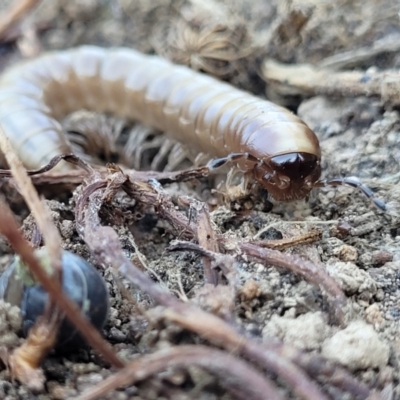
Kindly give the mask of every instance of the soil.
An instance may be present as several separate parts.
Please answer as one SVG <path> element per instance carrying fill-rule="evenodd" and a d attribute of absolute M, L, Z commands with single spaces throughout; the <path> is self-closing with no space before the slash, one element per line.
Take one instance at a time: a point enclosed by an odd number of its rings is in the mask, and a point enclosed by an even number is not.
<path fill-rule="evenodd" d="M 143 257 L 148 275 L 172 293 L 230 321 L 248 335 L 260 338 L 276 337 L 287 343 L 312 354 L 319 354 L 344 367 L 357 379 L 379 392 L 384 399 L 400 399 L 400 287 L 400 113 L 376 97 L 334 98 L 325 96 L 282 98 L 282 92 L 274 97 L 290 107 L 316 132 L 321 144 L 323 177 L 358 176 L 387 206 L 387 212 L 380 211 L 356 189 L 348 187 L 315 189 L 309 201 L 274 203 L 271 212 L 260 197 L 225 204 L 217 197 L 210 199 L 213 182 L 206 180 L 201 189 L 189 184 L 173 184 L 165 188 L 174 196 L 194 196 L 212 204 L 211 220 L 216 231 L 240 239 L 253 237 L 263 231 L 260 239 L 289 238 L 318 229 L 322 238 L 310 244 L 301 244 L 282 251 L 320 263 L 339 284 L 348 299 L 347 327 L 339 326 L 332 321 L 326 298 L 319 288 L 292 272 L 258 262 L 240 260 L 235 266 L 241 290 L 233 297 L 222 289 L 210 295 L 205 288 L 201 257 L 190 251 L 170 252 L 166 250 L 171 241 L 179 237 L 175 229 L 151 209 L 140 210 L 128 195 L 118 194 L 112 202 L 112 210 L 104 210 L 103 221 L 117 231 L 127 257 Z M 0 44 L 0 71 L 23 59 L 35 56 L 47 50 L 65 49 L 85 44 L 132 47 L 146 53 L 156 53 L 215 76 L 263 97 L 267 86 L 259 74 L 261 61 L 266 57 L 287 63 L 319 63 L 327 57 L 400 39 L 399 4 L 394 0 L 339 0 L 335 2 L 308 0 L 287 1 L 271 0 L 234 1 L 201 0 L 119 0 L 43 0 L 5 43 Z M 152 324 L 144 317 L 157 306 L 147 294 L 120 278 L 106 265 L 98 265 L 75 229 L 73 193 L 46 192 L 53 218 L 63 237 L 63 247 L 94 263 L 103 274 L 110 292 L 110 317 L 103 334 L 118 355 L 129 360 L 168 346 L 205 341 L 175 325 Z M 47 383 L 43 393 L 34 393 L 11 378 L 8 369 L 0 370 L 0 399 L 58 399 L 71 398 L 102 381 L 115 372 L 91 350 L 82 350 L 74 354 L 52 355 L 42 363 Z M 149 168 L 164 138 L 159 132 L 147 132 L 137 144 L 140 149 L 151 143 L 137 160 L 119 149 L 131 127 L 128 122 L 84 112 L 74 114 L 63 122 L 66 129 L 90 136 L 104 131 L 97 149 L 85 142 L 77 151 L 91 147 L 90 162 L 121 161 L 131 167 Z M 167 371 L 103 397 L 116 399 L 233 399 L 211 373 L 194 367 Z M 17 214 L 27 238 L 33 239 L 36 224 L 20 197 L 6 183 L 0 184 L 8 202 Z M 399 51 L 383 51 L 348 68 L 400 69 Z M 3 304 L 0 308 L 0 330 L 0 343 L 10 348 L 19 340 L 8 331 L 16 332 L 15 310 Z M 12 261 L 12 252 L 4 239 L 0 239 L 0 266 L 3 271 Z M 224 39 L 227 62 L 212 45 Z M 278 381 L 285 399 L 299 399 Z M 337 400 L 352 397 L 330 390 L 329 395 Z M 156 165 L 160 170 L 169 164 L 167 158 Z M 111 146 L 115 149 L 112 155 L 104 151 Z M 214 27 L 223 25 L 223 35 Z M 188 159 L 178 167 L 191 165 Z M 204 36 L 208 28 L 213 34 Z"/>

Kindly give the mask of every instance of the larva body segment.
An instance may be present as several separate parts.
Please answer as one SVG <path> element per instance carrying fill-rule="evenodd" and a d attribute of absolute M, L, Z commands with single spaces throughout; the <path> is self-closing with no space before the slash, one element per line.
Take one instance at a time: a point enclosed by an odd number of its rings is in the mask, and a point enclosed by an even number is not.
<path fill-rule="evenodd" d="M 285 200 L 305 197 L 320 176 L 320 148 L 315 134 L 297 117 L 286 109 L 183 66 L 178 66 L 156 56 L 144 55 L 133 50 L 124 48 L 104 49 L 92 46 L 84 46 L 76 49 L 49 53 L 37 59 L 12 68 L 0 78 L 0 123 L 27 168 L 34 169 L 46 163 L 55 155 L 70 152 L 70 147 L 57 120 L 74 111 L 84 108 L 94 111 L 107 112 L 137 120 L 166 132 L 173 137 L 214 157 L 223 157 L 233 153 L 247 153 L 251 156 L 239 162 L 240 167 L 249 172 L 253 171 L 255 178 L 266 187 L 275 198 Z"/>

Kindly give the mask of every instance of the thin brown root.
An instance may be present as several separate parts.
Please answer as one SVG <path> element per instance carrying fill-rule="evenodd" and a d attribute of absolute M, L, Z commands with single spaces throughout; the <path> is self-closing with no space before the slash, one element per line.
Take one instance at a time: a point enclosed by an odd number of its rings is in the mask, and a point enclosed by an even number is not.
<path fill-rule="evenodd" d="M 238 399 L 263 400 L 266 398 L 273 400 L 282 400 L 283 398 L 279 392 L 277 387 L 266 377 L 245 362 L 237 358 L 222 351 L 198 345 L 192 346 L 187 345 L 162 350 L 150 355 L 144 356 L 139 359 L 134 361 L 118 372 L 94 388 L 88 390 L 75 400 L 91 400 L 105 395 L 119 387 L 133 384 L 138 381 L 145 379 L 168 368 L 187 368 L 193 366 L 197 366 L 208 370 L 219 378 L 227 389 Z"/>
<path fill-rule="evenodd" d="M 206 249 L 211 251 L 218 252 L 219 250 L 219 246 L 215 236 L 214 231 L 211 226 L 210 216 L 206 204 L 202 203 L 201 207 L 198 211 L 198 222 L 197 235 L 200 245 Z M 206 256 L 202 258 L 205 278 L 206 283 L 209 283 L 215 285 L 218 283 L 218 276 L 216 270 L 212 268 L 211 261 L 209 257 Z"/>
<path fill-rule="evenodd" d="M 174 240 L 167 249 L 169 251 L 193 251 L 202 255 L 203 259 L 208 258 L 211 262 L 211 269 L 220 268 L 222 272 L 227 279 L 230 285 L 234 288 L 239 288 L 239 280 L 237 271 L 234 267 L 236 260 L 232 255 L 219 253 L 208 250 L 201 246 L 191 242 L 182 241 Z"/>
<path fill-rule="evenodd" d="M 351 97 L 358 96 L 373 96 L 380 97 L 384 102 L 393 106 L 398 106 L 400 97 L 400 76 L 399 71 L 389 70 L 380 72 L 374 71 L 349 71 L 339 72 L 326 68 L 317 68 L 307 64 L 289 65 L 279 63 L 275 61 L 266 59 L 262 65 L 262 75 L 265 80 L 273 86 L 273 90 L 282 91 L 287 95 L 289 90 L 293 95 L 312 96 L 318 94 L 333 96 Z"/>
<path fill-rule="evenodd" d="M 319 240 L 322 236 L 322 232 L 314 229 L 307 233 L 288 238 L 272 240 L 252 240 L 250 243 L 256 246 L 268 248 L 278 250 L 283 250 L 295 246 L 309 244 Z"/>
<path fill-rule="evenodd" d="M 193 332 L 214 344 L 222 347 L 229 351 L 241 354 L 266 369 L 278 375 L 291 389 L 299 397 L 305 399 L 326 399 L 327 397 L 310 377 L 290 359 L 290 354 L 298 356 L 299 352 L 295 350 L 291 353 L 289 346 L 277 346 L 275 341 L 261 343 L 257 340 L 244 337 L 228 324 L 219 318 L 200 309 L 189 303 L 182 303 L 154 282 L 144 273 L 127 259 L 122 249 L 116 232 L 110 227 L 101 225 L 98 213 L 103 203 L 105 191 L 109 193 L 117 191 L 117 186 L 108 181 L 114 189 L 106 190 L 107 182 L 93 176 L 88 182 L 89 186 L 82 192 L 77 200 L 76 215 L 78 230 L 90 249 L 95 258 L 100 262 L 105 262 L 113 267 L 121 273 L 133 284 L 148 294 L 159 304 L 166 308 L 159 310 L 159 320 L 165 319 Z M 143 182 L 133 182 L 114 175 L 125 191 L 140 201 L 153 206 L 158 210 L 161 216 L 171 222 L 178 231 L 192 237 L 196 235 L 197 230 L 195 225 L 186 217 L 177 211 L 170 199 L 160 186 L 155 187 Z M 291 256 L 281 259 L 275 255 L 275 250 L 259 249 L 267 251 L 268 256 L 286 269 L 293 260 Z M 364 387 L 356 382 L 351 376 L 347 374 L 349 382 L 353 382 L 358 392 L 363 392 Z M 305 270 L 314 273 L 317 267 L 310 263 Z M 296 268 L 302 269 L 302 260 L 295 259 Z M 334 291 L 328 284 L 328 291 Z M 317 273 L 319 279 L 323 272 Z"/>
<path fill-rule="evenodd" d="M 347 303 L 346 297 L 335 280 L 326 273 L 322 265 L 317 265 L 309 261 L 294 255 L 288 255 L 275 250 L 260 247 L 249 243 L 242 242 L 237 244 L 244 253 L 265 263 L 290 270 L 302 276 L 310 282 L 320 287 L 328 296 L 330 300 L 332 316 L 334 320 L 345 327 L 345 318 L 344 309 Z"/>
<path fill-rule="evenodd" d="M 343 308 L 346 304 L 346 297 L 334 279 L 329 276 L 323 267 L 301 258 L 280 253 L 279 251 L 267 249 L 249 244 L 244 242 L 238 242 L 226 238 L 222 235 L 217 235 L 218 242 L 227 251 L 240 248 L 241 251 L 266 263 L 285 268 L 294 272 L 298 273 L 308 281 L 320 287 L 328 296 L 332 309 L 332 315 L 335 321 L 342 325 L 345 325 Z M 150 185 L 147 185 L 147 190 L 144 183 L 139 184 L 136 182 L 127 181 L 123 188 L 139 201 L 149 204 L 155 205 L 160 215 L 168 220 L 173 227 L 184 232 L 190 237 L 196 237 L 196 228 L 193 223 L 180 213 L 175 210 L 168 195 L 160 189 L 156 193 Z"/>
<path fill-rule="evenodd" d="M 27 204 L 34 217 L 44 239 L 54 275 L 57 277 L 61 277 L 61 236 L 52 221 L 50 211 L 39 198 L 38 194 L 21 161 L 12 147 L 4 131 L 0 125 L 0 148 L 10 166 L 12 175 L 17 182 L 18 188 Z"/>

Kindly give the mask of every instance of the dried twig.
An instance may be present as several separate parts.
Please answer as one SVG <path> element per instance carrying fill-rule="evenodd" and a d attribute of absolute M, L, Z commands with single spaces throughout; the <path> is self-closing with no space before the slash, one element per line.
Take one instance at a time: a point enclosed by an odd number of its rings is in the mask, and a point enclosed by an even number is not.
<path fill-rule="evenodd" d="M 349 391 L 355 398 L 366 399 L 371 392 L 364 384 L 358 382 L 344 370 L 327 362 L 322 358 L 305 354 L 300 351 L 275 341 L 261 343 L 257 340 L 250 340 L 237 333 L 234 328 L 220 319 L 197 308 L 189 303 L 182 303 L 168 293 L 130 262 L 126 258 L 121 248 L 116 232 L 109 227 L 101 227 L 98 212 L 104 200 L 109 199 L 121 188 L 141 202 L 156 207 L 160 215 L 171 223 L 184 238 L 196 236 L 197 229 L 196 225 L 176 209 L 168 195 L 158 186 L 156 191 L 154 186 L 140 180 L 135 170 L 124 176 L 118 169 L 107 182 L 104 172 L 93 171 L 86 176 L 87 184 L 77 201 L 76 212 L 77 230 L 85 240 L 97 260 L 101 263 L 106 262 L 122 272 L 127 279 L 147 293 L 159 304 L 167 308 L 161 312 L 160 318 L 166 318 L 193 332 L 207 338 L 210 342 L 223 347 L 228 350 L 241 353 L 245 357 L 251 359 L 261 366 L 275 372 L 302 398 L 313 399 L 321 399 L 326 398 L 295 364 L 300 365 L 311 377 L 323 376 L 332 384 L 343 390 Z M 311 280 L 322 286 L 340 305 L 343 294 L 335 291 L 335 286 L 326 288 L 325 277 L 330 282 L 335 282 L 321 270 L 317 272 L 315 264 L 309 263 L 304 272 L 305 279 L 310 279 L 309 274 L 317 273 Z M 258 248 L 269 253 L 271 265 L 275 262 L 280 266 L 290 269 L 293 258 L 272 250 Z M 238 243 L 233 243 L 218 235 L 218 240 L 228 249 L 238 248 Z M 168 183 L 171 176 L 186 179 L 187 171 L 163 175 Z M 305 261 L 299 258 L 295 263 L 294 270 L 300 272 Z M 151 173 L 142 173 L 141 178 L 147 180 L 155 176 Z M 212 258 L 214 253 L 202 248 L 203 255 Z M 199 168 L 200 173 L 209 173 L 202 168 Z M 110 179 L 114 181 L 106 189 Z M 194 174 L 190 177 L 196 176 L 196 171 L 190 170 Z"/>
<path fill-rule="evenodd" d="M 26 171 L 25 169 L 27 175 L 32 177 L 36 175 L 45 176 L 45 173 L 51 170 L 58 164 L 62 161 L 65 161 L 81 168 L 87 172 L 92 172 L 93 168 L 87 163 L 79 157 L 73 154 L 61 154 L 63 155 L 58 155 L 52 158 L 49 163 L 38 169 L 34 170 Z M 65 176 L 70 177 L 75 175 L 76 171 L 72 171 L 58 172 L 54 173 L 53 172 L 54 176 Z M 13 175 L 12 171 L 8 170 L 0 170 L 0 177 L 6 178 L 8 177 L 12 177 Z M 79 173 L 82 175 L 82 172 Z M 81 183 L 81 181 L 78 182 Z"/>
<path fill-rule="evenodd" d="M 234 265 L 236 262 L 235 258 L 229 254 L 223 254 L 216 252 L 210 251 L 199 245 L 192 242 L 183 241 L 177 240 L 172 241 L 167 249 L 169 251 L 193 251 L 202 255 L 203 259 L 208 258 L 211 262 L 210 266 L 213 270 L 218 267 L 220 268 L 232 287 L 236 289 L 239 285 L 239 279 L 237 271 L 234 267 Z"/>
<path fill-rule="evenodd" d="M 79 307 L 72 303 L 64 293 L 58 279 L 54 279 L 41 267 L 32 250 L 19 231 L 16 223 L 6 204 L 1 204 L 1 215 L 0 230 L 7 238 L 14 249 L 37 278 L 44 288 L 49 292 L 51 300 L 60 307 L 60 308 L 75 325 L 85 339 L 112 365 L 119 367 L 124 365 L 111 349 L 108 343 L 104 341 L 100 334 L 81 314 Z M 51 219 L 50 213 L 47 207 L 41 202 L 25 169 L 14 151 L 0 126 L 0 147 L 5 156 L 20 190 L 32 213 L 43 235 L 51 262 L 51 266 L 61 273 L 61 238 Z M 79 165 L 85 167 L 80 161 L 73 159 Z M 43 347 L 43 355 L 50 349 Z"/>
<path fill-rule="evenodd" d="M 342 326 L 344 323 L 344 317 L 342 309 L 346 302 L 345 296 L 335 281 L 325 272 L 323 267 L 315 265 L 299 258 L 295 261 L 293 257 L 266 249 L 255 254 L 255 247 L 248 247 L 244 246 L 242 251 L 265 262 L 279 262 L 277 265 L 301 274 L 304 278 L 319 286 L 330 296 L 333 307 L 333 314 Z M 172 225 L 178 227 L 182 230 L 181 234 L 185 234 L 191 237 L 198 235 L 198 229 L 194 223 L 176 211 L 168 195 L 164 193 L 161 189 L 157 191 L 154 187 L 138 180 L 138 175 L 131 171 L 128 176 L 124 174 L 117 168 L 117 174 L 114 178 L 113 188 L 109 187 L 107 197 L 111 198 L 118 188 L 126 182 L 124 189 L 138 200 L 145 203 L 158 206 L 161 215 L 170 221 Z M 107 180 L 101 180 L 102 172 L 95 172 L 98 179 L 93 184 L 86 187 L 84 195 L 78 201 L 87 201 L 89 195 L 100 188 L 107 186 Z M 228 241 L 223 236 L 219 235 L 218 240 L 227 249 L 231 249 L 238 246 L 230 240 Z M 76 163 L 78 163 L 79 158 L 67 156 Z M 53 166 L 61 158 L 51 160 Z M 120 177 L 117 184 L 115 180 L 118 173 Z M 77 221 L 78 226 L 84 225 L 82 221 Z M 204 232 L 210 232 L 210 228 L 204 228 Z M 203 173 L 203 167 L 196 170 L 197 171 Z M 178 177 L 186 176 L 182 171 Z M 191 177 L 195 170 L 191 170 Z M 204 240 L 207 241 L 207 233 Z M 253 254 L 249 253 L 252 248 Z M 64 159 L 69 160 L 66 155 Z M 45 166 L 46 170 L 50 166 Z M 169 176 L 172 177 L 173 173 Z"/>
<path fill-rule="evenodd" d="M 87 163 L 79 157 L 73 154 L 64 154 L 53 157 L 49 163 L 39 169 L 27 171 L 28 175 L 32 177 L 32 180 L 35 185 L 54 185 L 65 184 L 77 186 L 83 182 L 89 172 L 93 172 L 93 168 Z M 210 171 L 208 167 L 200 167 L 186 170 L 176 171 L 139 171 L 128 169 L 124 169 L 124 173 L 133 181 L 145 181 L 156 180 L 162 184 L 166 184 L 176 182 L 184 182 L 196 179 L 200 179 L 209 175 Z M 60 171 L 55 172 L 51 171 L 55 166 L 63 160 L 76 166 L 83 169 Z M 108 176 L 109 169 L 105 167 L 98 167 L 95 172 L 99 174 L 104 178 Z M 9 170 L 0 170 L 0 178 L 11 178 L 13 173 Z"/>
<path fill-rule="evenodd" d="M 287 357 L 306 370 L 310 376 L 317 376 L 320 374 L 328 378 L 332 384 L 334 382 L 339 387 L 348 391 L 358 398 L 367 398 L 369 392 L 368 388 L 355 381 L 347 372 L 336 367 L 326 362 L 323 358 L 316 355 L 310 355 L 295 349 L 285 346 L 278 342 L 270 342 L 265 344 L 268 348 L 272 347 L 281 354 Z M 229 267 L 232 262 L 232 256 L 211 252 L 194 243 L 174 240 L 167 249 L 170 251 L 179 251 L 184 250 L 197 252 L 212 259 L 216 265 L 220 266 L 231 285 L 236 286 L 237 282 L 236 271 Z M 251 347 L 247 350 L 250 354 L 258 349 Z"/>
<path fill-rule="evenodd" d="M 100 262 L 105 262 L 121 272 L 124 276 L 136 286 L 147 293 L 159 304 L 165 307 L 160 313 L 159 317 L 174 322 L 187 329 L 198 334 L 216 345 L 221 346 L 231 352 L 236 352 L 278 375 L 301 399 L 327 399 L 317 386 L 293 361 L 309 369 L 315 375 L 312 363 L 302 357 L 301 352 L 274 341 L 261 343 L 257 340 L 244 337 L 228 324 L 219 318 L 200 309 L 189 303 L 182 303 L 163 289 L 126 258 L 119 241 L 118 236 L 112 228 L 106 226 L 102 226 L 98 214 L 103 202 L 105 188 L 108 183 L 95 176 L 88 180 L 89 185 L 81 194 L 77 201 L 76 216 L 78 231 L 84 239 L 95 257 Z M 192 236 L 196 234 L 196 227 L 184 216 L 176 210 L 171 201 L 167 201 L 168 196 L 161 190 L 156 191 L 153 186 L 142 182 L 131 182 L 126 179 L 122 188 L 142 202 L 155 206 L 161 215 L 171 222 L 175 222 L 177 228 Z M 333 385 L 350 390 L 355 397 L 365 399 L 369 394 L 368 388 L 354 379 L 345 371 L 337 367 L 328 367 L 321 370 Z M 332 368 L 336 370 L 337 374 L 333 376 Z M 330 364 L 324 360 L 322 364 Z M 124 181 L 121 177 L 118 182 Z M 342 377 L 339 381 L 336 376 Z"/>
<path fill-rule="evenodd" d="M 196 366 L 206 369 L 217 376 L 234 397 L 239 399 L 260 400 L 268 399 L 273 400 L 282 400 L 283 398 L 278 389 L 271 381 L 245 362 L 233 356 L 218 350 L 199 345 L 187 345 L 162 350 L 150 355 L 146 355 L 132 362 L 124 368 L 94 388 L 88 390 L 75 400 L 91 400 L 105 395 L 119 387 L 129 385 L 147 378 L 168 368 L 185 368 Z"/>
<path fill-rule="evenodd" d="M 294 255 L 288 255 L 275 250 L 260 247 L 250 243 L 241 242 L 237 244 L 241 250 L 246 254 L 263 262 L 295 272 L 314 284 L 319 286 L 329 297 L 331 304 L 331 312 L 333 312 L 334 321 L 338 321 L 343 327 L 345 324 L 344 308 L 347 302 L 345 295 L 335 280 L 326 273 L 323 266 L 315 264 L 309 261 Z"/>
<path fill-rule="evenodd" d="M 238 242 L 230 238 L 227 238 L 222 235 L 216 235 L 219 244 L 228 251 L 235 249 L 240 249 L 243 253 L 254 257 L 263 262 L 290 270 L 299 274 L 308 281 L 319 286 L 328 296 L 332 309 L 332 315 L 340 325 L 345 325 L 343 308 L 346 303 L 346 297 L 334 279 L 328 275 L 322 265 L 317 265 L 311 262 L 298 257 L 286 255 L 278 251 L 254 246 L 244 242 Z M 152 186 L 142 183 L 127 181 L 123 188 L 130 194 L 139 201 L 155 206 L 162 217 L 166 219 L 175 227 L 186 233 L 187 237 L 196 237 L 197 227 L 184 216 L 175 209 L 168 195 L 159 191 L 156 194 Z"/>
<path fill-rule="evenodd" d="M 228 250 L 234 246 L 246 254 L 263 262 L 290 270 L 303 276 L 308 280 L 317 285 L 323 290 L 326 290 L 329 297 L 330 297 L 335 315 L 333 315 L 333 321 L 339 321 L 342 325 L 346 324 L 343 310 L 346 304 L 346 298 L 334 279 L 326 275 L 323 269 L 323 266 L 319 266 L 301 258 L 293 255 L 289 256 L 277 251 L 263 248 L 253 243 L 239 242 L 235 243 L 231 240 L 226 240 L 222 235 L 218 235 L 218 239 L 222 246 Z M 210 259 L 218 260 L 216 254 L 194 244 L 175 240 L 167 250 L 187 250 L 199 252 Z M 229 273 L 229 269 L 225 272 Z"/>
<path fill-rule="evenodd" d="M 210 216 L 206 204 L 202 203 L 201 207 L 198 211 L 197 221 L 198 221 L 197 233 L 197 237 L 200 245 L 204 248 L 211 251 L 215 252 L 219 252 L 219 246 L 215 236 L 214 231 L 211 226 Z M 218 276 L 216 270 L 212 268 L 211 261 L 209 257 L 203 256 L 202 260 L 205 278 L 206 283 L 208 283 L 216 285 L 218 282 Z"/>
<path fill-rule="evenodd" d="M 109 264 L 119 271 L 134 284 L 146 292 L 158 303 L 168 308 L 162 313 L 164 317 L 199 334 L 214 343 L 222 346 L 232 351 L 236 351 L 242 348 L 244 338 L 222 320 L 193 306 L 179 301 L 154 282 L 137 267 L 126 258 L 119 241 L 118 236 L 112 228 L 106 226 L 102 226 L 98 214 L 103 202 L 104 194 L 99 188 L 105 187 L 106 181 L 95 181 L 89 186 L 83 192 L 77 203 L 76 215 L 77 229 L 89 247 L 97 261 Z M 274 351 L 267 350 L 261 362 L 267 368 L 281 376 L 301 398 L 319 400 L 326 398 L 317 386 L 307 378 L 303 372 L 288 360 L 277 356 Z M 153 200 L 153 204 L 157 204 L 160 200 L 154 189 L 149 189 L 157 196 Z M 226 341 L 226 331 L 235 339 Z M 148 189 L 153 186 L 147 185 Z M 192 227 L 192 232 L 196 228 Z"/>
<path fill-rule="evenodd" d="M 322 232 L 318 230 L 312 230 L 304 234 L 294 236 L 294 237 L 280 239 L 270 240 L 251 240 L 250 243 L 256 246 L 279 250 L 283 250 L 292 247 L 312 243 L 320 239 L 322 235 Z"/>
<path fill-rule="evenodd" d="M 309 96 L 320 94 L 345 97 L 364 96 L 373 96 L 380 97 L 385 103 L 395 106 L 400 105 L 400 76 L 399 71 L 392 70 L 378 71 L 347 71 L 339 72 L 326 68 L 317 68 L 307 64 L 290 65 L 278 63 L 277 61 L 266 59 L 262 65 L 262 77 L 277 90 L 282 90 L 286 94 Z"/>
<path fill-rule="evenodd" d="M 16 222 L 8 206 L 4 202 L 0 201 L 0 233 L 6 237 L 13 248 L 20 256 L 25 264 L 28 265 L 32 272 L 44 288 L 49 294 L 53 302 L 65 313 L 67 317 L 75 326 L 81 334 L 96 351 L 103 356 L 105 360 L 115 367 L 121 367 L 125 365 L 115 354 L 107 342 L 103 339 L 101 335 L 81 313 L 79 307 L 68 298 L 64 293 L 58 280 L 52 279 L 42 267 L 35 256 L 32 248 L 24 238 L 18 227 Z"/>
<path fill-rule="evenodd" d="M 61 236 L 53 224 L 49 210 L 40 199 L 22 163 L 13 149 L 0 124 L 0 148 L 11 168 L 12 174 L 24 199 L 31 211 L 37 223 L 44 238 L 50 262 L 52 277 L 48 276 L 44 269 L 40 267 L 37 261 L 32 270 L 35 276 L 40 278 L 45 275 L 47 279 L 61 288 L 60 281 L 62 273 L 61 260 Z M 38 390 L 43 387 L 44 379 L 39 368 L 40 363 L 48 353 L 56 341 L 58 329 L 62 320 L 60 312 L 53 307 L 54 303 L 52 296 L 43 315 L 36 323 L 34 327 L 29 331 L 27 341 L 13 352 L 8 361 L 12 374 L 23 383 Z M 22 245 L 22 249 L 26 252 L 25 257 L 29 258 L 32 249 L 28 245 L 24 246 L 25 241 L 22 236 L 17 236 L 12 232 L 18 229 L 11 213 L 6 205 L 1 202 L 0 206 L 4 211 L 2 217 L 4 223 L 8 218 L 10 226 L 6 225 L 0 227 L 0 231 L 9 239 L 11 245 L 18 251 L 15 246 Z M 31 267 L 31 260 L 25 264 Z M 35 266 L 39 266 L 40 271 L 36 270 Z M 8 235 L 14 235 L 10 239 Z M 24 260 L 23 254 L 19 253 Z"/>
<path fill-rule="evenodd" d="M 32 213 L 43 236 L 54 273 L 58 276 L 61 276 L 61 237 L 58 231 L 52 221 L 50 213 L 48 209 L 40 199 L 21 161 L 12 147 L 3 129 L 0 124 L 0 148 L 10 166 L 12 174 L 18 185 L 18 188 Z"/>
<path fill-rule="evenodd" d="M 347 69 L 353 68 L 359 65 L 375 58 L 383 53 L 398 53 L 400 49 L 400 38 L 397 34 L 386 36 L 377 40 L 370 45 L 365 47 L 358 47 L 354 49 L 329 56 L 319 62 L 317 66 L 320 68 L 328 68 L 337 70 L 346 68 Z"/>

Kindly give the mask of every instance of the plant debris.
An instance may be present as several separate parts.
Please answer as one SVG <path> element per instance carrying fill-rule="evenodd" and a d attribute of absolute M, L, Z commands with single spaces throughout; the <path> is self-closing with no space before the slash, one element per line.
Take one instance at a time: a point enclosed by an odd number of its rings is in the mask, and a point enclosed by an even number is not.
<path fill-rule="evenodd" d="M 162 133 L 111 116 L 79 112 L 62 121 L 76 154 L 57 157 L 39 170 L 25 172 L 2 142 L 9 169 L 1 170 L 0 267 L 4 270 L 15 252 L 40 276 L 42 270 L 33 256 L 33 247 L 49 246 L 56 272 L 62 250 L 70 251 L 90 261 L 104 277 L 110 294 L 111 316 L 102 338 L 61 291 L 59 281 L 43 273 L 41 283 L 53 298 L 49 308 L 25 342 L 18 335 L 16 312 L 0 308 L 1 315 L 10 315 L 0 333 L 1 359 L 8 368 L 0 372 L 0 385 L 10 398 L 31 399 L 90 398 L 247 399 L 397 399 L 400 395 L 398 363 L 400 228 L 399 182 L 400 174 L 398 91 L 398 3 L 393 0 L 380 2 L 339 0 L 335 5 L 308 0 L 288 1 L 231 1 L 163 0 L 113 1 L 45 0 L 13 26 L 0 44 L 0 69 L 45 50 L 64 49 L 86 43 L 104 46 L 129 46 L 147 53 L 156 53 L 215 76 L 254 93 L 290 106 L 314 129 L 321 142 L 325 178 L 357 175 L 389 206 L 386 214 L 377 210 L 350 188 L 314 190 L 308 203 L 285 203 L 265 204 L 265 194 L 253 188 L 250 196 L 229 201 L 223 196 L 225 172 L 211 174 L 204 156 L 195 160 L 189 149 L 165 139 Z M 73 354 L 58 355 L 51 352 L 60 314 L 66 314 L 83 333 L 92 348 Z M 52 169 L 59 162 L 70 162 L 75 169 L 60 173 Z M 39 351 L 31 352 L 33 340 L 39 338 Z M 370 340 L 372 348 L 352 344 Z"/>

